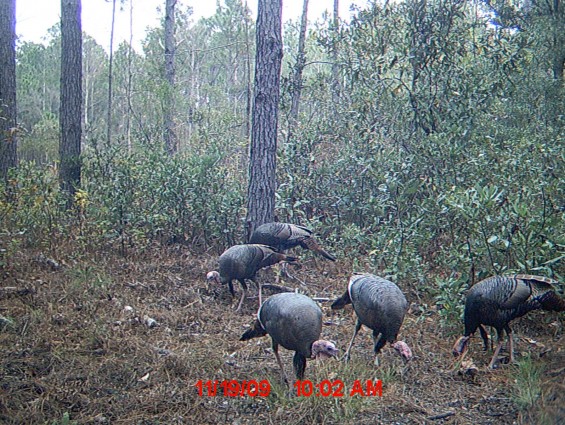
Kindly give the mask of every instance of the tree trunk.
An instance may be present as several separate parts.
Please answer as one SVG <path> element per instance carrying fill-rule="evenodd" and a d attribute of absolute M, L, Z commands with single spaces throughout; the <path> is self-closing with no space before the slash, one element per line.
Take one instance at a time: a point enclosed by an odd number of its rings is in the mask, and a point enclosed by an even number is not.
<path fill-rule="evenodd" d="M 337 112 L 337 105 L 339 102 L 341 91 L 341 86 L 339 77 L 338 50 L 338 41 L 339 19 L 339 0 L 334 0 L 333 21 L 332 29 L 334 33 L 334 40 L 332 48 L 332 97 L 334 108 Z"/>
<path fill-rule="evenodd" d="M 166 0 L 165 11 L 165 21 L 164 25 L 165 41 L 165 76 L 167 89 L 165 90 L 164 109 L 164 140 L 167 153 L 172 156 L 177 152 L 177 147 L 176 138 L 174 130 L 174 97 L 175 75 L 175 66 L 174 62 L 175 54 L 175 39 L 174 35 L 175 27 L 175 10 L 176 0 Z"/>
<path fill-rule="evenodd" d="M 132 98 L 132 92 L 133 72 L 132 67 L 133 53 L 133 49 L 132 45 L 133 41 L 133 0 L 130 0 L 129 21 L 130 32 L 129 37 L 129 45 L 127 59 L 127 85 L 126 89 L 127 103 L 126 128 L 127 148 L 130 153 L 132 149 L 131 136 L 131 117 L 133 113 Z"/>
<path fill-rule="evenodd" d="M 428 61 L 429 50 L 427 40 L 430 36 L 431 29 L 427 21 L 427 0 L 414 0 L 411 4 L 410 17 L 410 53 L 409 60 L 411 67 L 411 77 L 409 94 L 410 102 L 413 111 L 412 128 L 415 134 L 420 130 L 429 135 L 432 131 L 433 124 L 430 115 L 423 112 L 428 110 L 419 98 L 420 87 L 426 83 L 419 80 L 422 75 Z"/>
<path fill-rule="evenodd" d="M 291 120 L 290 124 L 293 129 L 298 120 L 299 108 L 302 86 L 302 76 L 306 61 L 305 50 L 305 43 L 307 24 L 308 0 L 303 0 L 303 9 L 299 37 L 297 59 L 294 72 L 291 102 L 291 109 L 290 114 Z"/>
<path fill-rule="evenodd" d="M 16 37 L 15 28 L 15 13 L 16 9 L 15 0 L 0 0 L 0 171 L 2 180 L 6 182 L 9 169 L 17 167 L 17 116 L 16 93 L 16 67 L 15 44 Z"/>
<path fill-rule="evenodd" d="M 252 97 L 251 80 L 251 46 L 249 30 L 249 23 L 246 18 L 245 25 L 245 39 L 246 59 L 245 64 L 246 72 L 246 102 L 245 125 L 245 138 L 249 139 L 250 135 L 251 121 Z M 245 11 L 249 7 L 247 6 L 247 0 L 245 3 Z"/>
<path fill-rule="evenodd" d="M 190 103 L 188 119 L 188 130 L 187 139 L 191 140 L 194 129 L 194 114 L 196 110 L 196 106 L 199 101 L 196 88 L 197 87 L 196 68 L 196 55 L 195 51 L 194 42 L 192 41 L 193 46 L 190 51 L 190 58 L 191 62 L 190 67 L 190 79 L 191 83 L 190 88 L 190 97 L 189 95 Z"/>
<path fill-rule="evenodd" d="M 247 227 L 248 237 L 257 226 L 267 222 L 274 221 L 276 178 L 276 159 L 278 112 L 280 92 L 280 75 L 283 52 L 282 47 L 282 0 L 258 0 L 258 15 L 256 33 L 256 56 L 254 90 L 254 101 L 252 113 L 252 126 L 250 150 L 249 176 L 247 210 Z"/>
<path fill-rule="evenodd" d="M 110 35 L 109 57 L 108 80 L 108 99 L 107 122 L 107 145 L 108 149 L 111 145 L 112 127 L 112 101 L 113 95 L 112 91 L 113 77 L 113 44 L 115 21 L 115 12 L 116 0 L 113 0 L 112 15 L 112 19 Z"/>
<path fill-rule="evenodd" d="M 553 30 L 553 62 L 552 64 L 553 78 L 563 84 L 564 78 L 565 56 L 565 13 L 563 3 L 559 0 L 553 0 L 552 16 L 551 18 Z"/>
<path fill-rule="evenodd" d="M 60 144 L 59 148 L 60 158 L 60 167 L 59 176 L 61 189 L 69 194 L 70 199 L 80 185 L 81 163 L 81 137 L 82 131 L 81 127 L 82 107 L 82 42 L 81 19 L 81 0 L 61 0 L 61 57 L 60 112 Z"/>

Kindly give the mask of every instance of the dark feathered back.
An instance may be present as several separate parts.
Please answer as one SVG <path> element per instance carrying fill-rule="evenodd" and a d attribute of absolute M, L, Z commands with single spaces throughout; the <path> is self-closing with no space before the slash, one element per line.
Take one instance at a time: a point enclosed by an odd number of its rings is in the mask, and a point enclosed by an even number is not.
<path fill-rule="evenodd" d="M 322 323 L 322 312 L 318 305 L 308 296 L 296 293 L 281 293 L 269 297 L 263 304 L 258 313 L 259 320 L 263 327 L 276 343 L 281 345 L 287 349 L 301 352 L 305 357 L 310 357 L 312 343 L 319 339 L 321 333 Z"/>
<path fill-rule="evenodd" d="M 311 230 L 305 227 L 288 223 L 271 222 L 262 225 L 256 228 L 252 234 L 249 243 L 264 244 L 277 248 L 281 252 L 299 246 L 305 249 L 309 249 L 319 254 L 332 261 L 335 261 L 335 257 L 324 250 L 319 244 L 313 235 Z"/>
<path fill-rule="evenodd" d="M 275 248 L 259 244 L 244 244 L 242 245 L 235 245 L 226 250 L 219 258 L 219 271 L 221 279 L 224 283 L 234 279 L 253 279 L 258 270 L 282 261 L 294 262 L 298 259 L 279 252 Z"/>
<path fill-rule="evenodd" d="M 281 293 L 269 297 L 259 309 L 254 326 L 243 334 L 240 340 L 245 340 L 256 337 L 262 336 L 268 333 L 271 337 L 274 345 L 280 345 L 289 350 L 295 351 L 293 362 L 295 373 L 298 379 L 303 379 L 306 363 L 306 359 L 312 356 L 312 344 L 320 338 L 322 324 L 322 312 L 318 305 L 310 298 L 304 295 L 296 293 Z"/>
<path fill-rule="evenodd" d="M 382 333 L 386 341 L 391 342 L 395 341 L 407 310 L 408 304 L 404 295 L 397 285 L 383 278 L 370 274 L 356 274 L 349 280 L 348 292 L 353 307 L 361 323 L 378 333 Z"/>
<path fill-rule="evenodd" d="M 477 283 L 468 292 L 466 298 L 464 319 L 465 323 L 465 337 L 474 333 L 479 325 L 489 325 L 495 327 L 499 332 L 514 319 L 522 316 L 533 310 L 540 309 L 555 311 L 565 311 L 565 302 L 555 293 L 554 286 L 557 282 L 545 277 L 519 274 L 506 276 L 494 276 Z"/>

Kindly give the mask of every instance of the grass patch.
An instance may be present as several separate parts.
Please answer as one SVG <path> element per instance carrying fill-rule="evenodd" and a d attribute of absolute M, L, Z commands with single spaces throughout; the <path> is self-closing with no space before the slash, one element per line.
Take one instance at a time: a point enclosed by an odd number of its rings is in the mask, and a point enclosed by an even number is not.
<path fill-rule="evenodd" d="M 525 410 L 534 406 L 541 395 L 542 387 L 542 383 L 541 379 L 544 369 L 544 365 L 540 363 L 534 362 L 530 356 L 526 356 L 518 361 L 516 372 L 514 374 L 515 379 L 514 380 L 512 395 L 514 402 L 520 409 Z"/>
<path fill-rule="evenodd" d="M 68 271 L 67 273 L 72 282 L 72 287 L 79 289 L 104 290 L 113 283 L 111 277 L 107 275 L 104 271 L 90 265 L 82 265 Z"/>
<path fill-rule="evenodd" d="M 291 424 L 314 423 L 324 424 L 343 423 L 355 423 L 355 419 L 365 414 L 370 415 L 382 403 L 387 392 L 391 392 L 394 385 L 393 380 L 398 380 L 401 372 L 396 365 L 389 365 L 378 367 L 371 366 L 364 360 L 353 360 L 348 363 L 335 361 L 315 362 L 310 363 L 300 391 L 294 381 L 289 390 L 278 382 L 271 382 L 272 390 L 272 396 L 268 398 L 270 411 L 276 412 L 274 417 L 280 416 L 281 421 L 285 417 L 285 422 Z M 382 394 L 377 391 L 380 379 L 382 387 Z M 289 423 L 289 412 L 293 412 Z"/>

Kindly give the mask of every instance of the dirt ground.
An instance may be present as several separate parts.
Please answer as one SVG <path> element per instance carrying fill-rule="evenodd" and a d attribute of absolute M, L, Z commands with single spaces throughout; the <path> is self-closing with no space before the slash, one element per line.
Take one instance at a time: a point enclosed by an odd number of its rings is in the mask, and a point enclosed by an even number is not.
<path fill-rule="evenodd" d="M 98 252 L 85 255 L 69 252 L 50 255 L 37 252 L 18 253 L 3 267 L 0 288 L 0 423 L 7 424 L 272 424 L 425 424 L 565 424 L 565 355 L 563 315 L 536 311 L 514 323 L 517 356 L 522 366 L 504 365 L 493 371 L 486 370 L 492 351 L 484 353 L 479 337 L 472 339 L 469 357 L 478 368 L 476 374 L 461 374 L 451 355 L 451 348 L 463 326 L 442 327 L 432 303 L 411 282 L 398 282 L 412 305 L 399 335 L 413 349 L 414 359 L 407 364 L 387 346 L 380 355 L 380 367 L 374 366 L 370 333 L 364 328 L 357 337 L 349 364 L 335 360 L 308 363 L 305 379 L 314 385 L 324 383 L 325 387 L 315 389 L 310 397 L 292 395 L 281 383 L 279 371 L 268 337 L 240 342 L 239 337 L 252 322 L 257 308 L 256 290 L 252 283 L 241 312 L 234 312 L 237 302 L 224 286 L 207 286 L 206 273 L 215 268 L 216 254 L 194 255 L 183 247 L 169 247 L 129 256 Z M 334 341 L 343 354 L 351 337 L 355 320 L 351 307 L 332 313 L 329 301 L 343 293 L 353 265 L 340 259 L 334 264 L 299 251 L 304 267 L 292 270 L 307 286 L 288 279 L 283 283 L 319 299 L 326 318 L 321 336 Z M 269 386 L 269 396 L 223 396 L 224 381 L 240 384 L 251 379 Z M 382 395 L 349 395 L 357 383 L 366 389 L 366 382 L 382 380 Z M 280 350 L 288 375 L 292 374 L 292 352 Z M 206 383 L 218 380 L 219 390 L 215 396 L 208 396 Z M 274 270 L 258 275 L 261 282 L 273 282 Z M 340 380 L 343 384 L 343 398 L 336 394 Z M 530 368 L 523 367 L 523 360 L 531 358 Z M 537 378 L 528 375 L 530 370 L 540 372 Z M 203 394 L 199 395 L 198 382 L 202 382 Z"/>

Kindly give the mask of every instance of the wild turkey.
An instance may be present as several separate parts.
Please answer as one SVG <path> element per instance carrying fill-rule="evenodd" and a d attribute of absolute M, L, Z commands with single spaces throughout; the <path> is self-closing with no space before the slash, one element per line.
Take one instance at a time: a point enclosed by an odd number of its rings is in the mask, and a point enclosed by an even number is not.
<path fill-rule="evenodd" d="M 261 225 L 255 229 L 250 238 L 250 243 L 265 244 L 274 247 L 282 252 L 300 245 L 303 249 L 309 249 L 332 261 L 337 260 L 334 256 L 325 251 L 318 243 L 313 235 L 311 230 L 305 227 L 287 223 L 272 222 Z"/>
<path fill-rule="evenodd" d="M 272 340 L 272 346 L 275 356 L 280 368 L 283 381 L 288 382 L 278 351 L 278 346 L 282 345 L 286 349 L 295 351 L 293 362 L 294 369 L 297 379 L 303 379 L 306 365 L 306 358 L 328 358 L 337 356 L 337 349 L 333 343 L 325 340 L 319 340 L 322 326 L 322 312 L 318 305 L 308 296 L 296 293 L 281 293 L 269 297 L 261 306 L 257 314 L 257 318 L 252 327 L 241 336 L 240 341 L 244 341 L 269 334 Z"/>
<path fill-rule="evenodd" d="M 235 296 L 235 293 L 232 281 L 237 280 L 241 283 L 242 289 L 242 295 L 236 311 L 239 311 L 246 295 L 247 288 L 246 279 L 254 281 L 257 271 L 263 268 L 283 261 L 292 263 L 297 262 L 297 258 L 278 252 L 272 247 L 259 244 L 247 244 L 243 245 L 235 245 L 227 249 L 219 258 L 219 271 L 212 271 L 207 274 L 207 281 L 215 281 L 223 284 L 227 283 L 231 294 Z M 259 294 L 259 305 L 261 305 L 261 285 L 255 282 L 258 288 Z"/>
<path fill-rule="evenodd" d="M 373 331 L 374 352 L 377 356 L 387 341 L 406 360 L 410 360 L 412 356 L 412 351 L 404 341 L 397 341 L 397 336 L 407 310 L 408 304 L 404 295 L 397 285 L 383 278 L 370 274 L 360 274 L 356 273 L 350 278 L 347 291 L 331 305 L 332 309 L 342 309 L 346 305 L 351 303 L 358 318 L 354 332 L 344 357 L 348 362 L 355 337 L 363 324 Z M 375 357 L 375 364 L 378 365 L 378 357 Z"/>
<path fill-rule="evenodd" d="M 511 321 L 524 315 L 533 310 L 541 309 L 549 311 L 565 311 L 565 300 L 561 299 L 556 293 L 553 286 L 557 282 L 548 278 L 530 275 L 517 274 L 515 275 L 491 277 L 477 283 L 467 292 L 464 314 L 464 322 L 465 328 L 464 335 L 458 339 L 453 348 L 453 354 L 457 357 L 466 355 L 470 338 L 478 328 L 484 343 L 484 350 L 488 350 L 488 335 L 483 325 L 493 326 L 496 330 L 498 337 L 498 345 L 489 364 L 489 368 L 493 369 L 503 343 L 503 331 L 507 331 L 510 356 L 510 362 L 514 362 L 512 331 L 508 325 Z"/>

